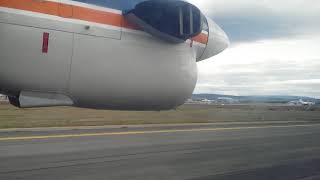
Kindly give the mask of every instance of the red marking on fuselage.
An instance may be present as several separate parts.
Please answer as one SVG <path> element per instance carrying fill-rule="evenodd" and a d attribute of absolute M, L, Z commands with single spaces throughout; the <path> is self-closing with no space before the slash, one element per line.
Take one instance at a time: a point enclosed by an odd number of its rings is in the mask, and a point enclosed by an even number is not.
<path fill-rule="evenodd" d="M 42 49 L 42 53 L 48 53 L 49 43 L 49 33 L 45 32 L 43 34 L 43 40 Z"/>

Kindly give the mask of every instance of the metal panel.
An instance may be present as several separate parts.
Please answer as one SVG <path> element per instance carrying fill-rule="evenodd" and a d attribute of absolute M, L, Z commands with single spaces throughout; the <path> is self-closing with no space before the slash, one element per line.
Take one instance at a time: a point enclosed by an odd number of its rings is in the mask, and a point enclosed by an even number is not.
<path fill-rule="evenodd" d="M 105 38 L 99 38 L 81 35 L 75 35 L 74 42 L 74 50 L 73 61 L 71 70 L 70 93 L 76 102 L 76 106 L 96 108 L 133 109 L 169 109 L 181 104 L 190 97 L 195 86 L 197 77 L 197 71 L 195 59 L 188 44 L 170 44 L 159 40 L 147 34 L 139 33 L 123 32 L 122 41 Z"/>
<path fill-rule="evenodd" d="M 42 107 L 62 106 L 69 106 L 73 105 L 73 101 L 67 96 L 63 94 L 52 93 L 34 92 L 23 91 L 20 93 L 19 100 L 19 107 L 23 108 Z"/>
<path fill-rule="evenodd" d="M 73 34 L 69 33 L 50 30 L 44 30 L 37 28 L 0 23 L 0 33 L 1 37 L 0 46 L 0 84 L 7 89 L 16 90 L 28 89 L 28 90 L 51 91 L 65 91 L 68 86 L 69 74 L 72 52 L 72 42 Z M 50 38 L 48 44 L 48 53 L 42 53 L 43 39 L 43 33 L 46 32 L 50 34 Z"/>
<path fill-rule="evenodd" d="M 99 8 L 94 8 L 89 5 L 83 4 L 82 6 L 75 4 L 69 4 L 61 3 L 50 1 L 43 1 L 33 0 L 34 3 L 30 4 L 26 4 L 22 7 L 17 7 L 10 5 L 10 9 L 5 6 L 5 8 L 0 7 L 0 22 L 2 22 L 19 25 L 37 27 L 39 28 L 56 30 L 89 35 L 117 39 L 121 39 L 121 26 L 123 19 L 121 14 L 106 12 L 103 10 L 99 10 Z M 112 24 L 105 23 L 105 21 L 114 23 Z M 48 3 L 52 3 L 49 6 Z"/>

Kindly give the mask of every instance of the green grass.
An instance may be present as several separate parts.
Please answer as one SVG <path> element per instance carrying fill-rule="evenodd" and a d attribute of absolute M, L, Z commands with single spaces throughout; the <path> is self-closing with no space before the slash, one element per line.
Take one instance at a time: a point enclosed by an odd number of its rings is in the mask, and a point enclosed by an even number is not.
<path fill-rule="evenodd" d="M 0 103 L 0 129 L 9 128 L 20 128 L 43 127 L 57 127 L 80 126 L 122 125 L 151 124 L 169 124 L 192 123 L 230 122 L 270 121 L 293 121 L 298 120 L 315 121 L 320 120 L 320 109 L 313 109 L 306 111 L 302 108 L 274 107 L 261 105 L 231 106 L 219 106 L 197 105 L 184 105 L 176 110 L 156 112 L 115 111 L 103 110 L 82 109 L 67 107 L 42 108 L 24 109 L 18 109 L 6 103 Z"/>

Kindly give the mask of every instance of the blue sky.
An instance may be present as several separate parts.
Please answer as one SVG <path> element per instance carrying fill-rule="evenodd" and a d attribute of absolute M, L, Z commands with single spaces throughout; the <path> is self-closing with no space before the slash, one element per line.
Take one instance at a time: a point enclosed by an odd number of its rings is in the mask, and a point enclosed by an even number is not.
<path fill-rule="evenodd" d="M 205 61 L 199 63 L 199 78 L 195 93 L 215 93 L 239 95 L 300 95 L 320 98 L 320 1 L 316 0 L 234 0 L 189 0 L 195 4 L 222 27 L 230 37 L 231 43 L 230 48 L 217 56 Z"/>

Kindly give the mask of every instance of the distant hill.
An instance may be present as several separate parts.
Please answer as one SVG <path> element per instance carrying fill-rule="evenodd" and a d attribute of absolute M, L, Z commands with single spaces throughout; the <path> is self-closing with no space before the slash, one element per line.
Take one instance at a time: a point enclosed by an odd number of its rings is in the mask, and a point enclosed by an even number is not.
<path fill-rule="evenodd" d="M 216 100 L 219 98 L 231 98 L 240 102 L 241 103 L 287 103 L 291 101 L 298 100 L 302 99 L 304 101 L 315 102 L 318 104 L 320 104 L 320 100 L 318 99 L 308 97 L 298 96 L 235 96 L 229 95 L 211 94 L 193 94 L 192 99 L 195 100 L 207 99 L 210 100 Z"/>

